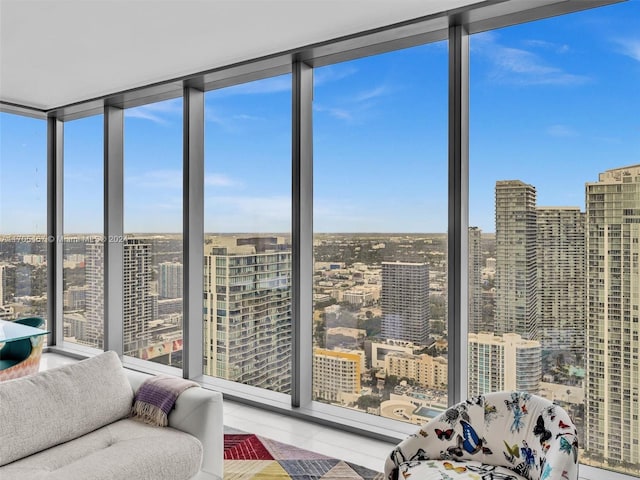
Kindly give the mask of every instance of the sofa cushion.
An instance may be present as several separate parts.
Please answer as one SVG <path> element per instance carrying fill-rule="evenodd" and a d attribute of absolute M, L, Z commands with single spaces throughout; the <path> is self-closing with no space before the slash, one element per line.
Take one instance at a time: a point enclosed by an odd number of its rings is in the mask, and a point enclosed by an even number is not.
<path fill-rule="evenodd" d="M 125 419 L 113 423 L 79 438 L 22 459 L 3 467 L 0 476 L 4 480 L 118 480 L 122 479 L 151 480 L 184 480 L 192 478 L 199 470 L 202 458 L 202 446 L 197 438 L 169 427 L 163 428 L 151 426 L 132 419 Z"/>
<path fill-rule="evenodd" d="M 42 372 L 36 375 L 0 383 L 0 466 L 53 446 L 73 439 L 123 418 L 129 414 L 133 398 L 133 392 L 117 354 L 113 352 L 107 352 L 74 364 Z"/>

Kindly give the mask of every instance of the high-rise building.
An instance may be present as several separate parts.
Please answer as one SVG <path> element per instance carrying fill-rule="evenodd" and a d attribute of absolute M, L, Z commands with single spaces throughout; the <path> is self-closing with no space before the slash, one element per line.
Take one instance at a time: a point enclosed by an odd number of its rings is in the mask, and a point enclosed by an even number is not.
<path fill-rule="evenodd" d="M 538 320 L 541 346 L 544 351 L 573 354 L 572 365 L 581 365 L 584 352 L 584 333 L 586 322 L 586 288 L 585 216 L 578 207 L 537 207 L 537 266 Z"/>
<path fill-rule="evenodd" d="M 16 266 L 9 264 L 0 264 L 0 306 L 8 304 L 15 294 L 16 274 Z"/>
<path fill-rule="evenodd" d="M 122 315 L 124 354 L 128 355 L 137 356 L 139 350 L 148 346 L 150 340 L 149 323 L 153 318 L 153 301 L 151 295 L 152 267 L 151 262 L 151 244 L 139 239 L 127 239 L 123 246 L 123 311 Z M 87 321 L 85 342 L 101 348 L 103 340 L 104 297 L 104 243 L 87 243 L 86 250 L 86 313 Z"/>
<path fill-rule="evenodd" d="M 541 375 L 541 344 L 537 341 L 524 339 L 519 335 L 514 333 L 497 336 L 490 333 L 469 334 L 469 370 L 468 390 L 470 396 L 478 395 L 494 391 L 511 390 L 526 391 L 530 393 L 537 393 L 540 387 Z"/>
<path fill-rule="evenodd" d="M 468 263 L 468 329 L 469 333 L 477 333 L 481 331 L 493 331 L 493 325 L 483 325 L 483 307 L 482 276 L 482 230 L 477 227 L 470 227 L 468 237 L 469 252 Z"/>
<path fill-rule="evenodd" d="M 63 302 L 65 311 L 72 310 L 81 310 L 85 308 L 87 287 L 86 285 L 81 286 L 73 285 L 64 291 L 63 296 Z"/>
<path fill-rule="evenodd" d="M 591 458 L 605 458 L 609 463 L 629 464 L 638 471 L 640 460 L 640 366 L 639 356 L 640 340 L 640 164 L 611 170 L 599 174 L 599 181 L 586 183 L 587 319 L 586 341 L 585 450 Z"/>
<path fill-rule="evenodd" d="M 291 390 L 291 337 L 292 319 L 291 296 L 291 247 L 275 237 L 262 237 L 252 242 L 248 238 L 238 242 L 230 238 L 219 238 L 205 247 L 204 270 L 204 298 L 205 374 L 289 394 Z"/>
<path fill-rule="evenodd" d="M 429 268 L 427 263 L 382 262 L 382 282 L 381 305 L 382 309 L 381 334 L 384 339 L 408 341 L 418 345 L 426 345 L 430 334 L 429 277 Z"/>
<path fill-rule="evenodd" d="M 526 339 L 537 340 L 538 336 L 536 236 L 536 188 L 519 180 L 496 181 L 495 194 L 496 261 L 495 287 L 496 291 L 495 320 L 495 334 L 500 335 L 507 333 L 517 333 Z"/>
<path fill-rule="evenodd" d="M 149 322 L 153 319 L 153 300 L 151 294 L 152 270 L 152 245 L 143 240 L 135 239 L 127 239 L 124 244 L 123 257 L 123 330 L 124 355 L 138 356 L 138 351 L 148 346 L 150 342 Z"/>
<path fill-rule="evenodd" d="M 158 293 L 160 297 L 164 299 L 171 298 L 182 298 L 183 294 L 183 267 L 182 263 L 176 262 L 163 262 L 158 264 L 159 271 L 158 274 Z"/>
<path fill-rule="evenodd" d="M 341 393 L 352 394 L 356 394 L 360 392 L 361 388 L 361 382 L 360 380 L 362 371 L 361 367 L 362 359 L 358 353 L 350 352 L 345 352 L 315 348 L 313 358 L 313 398 L 317 400 L 323 400 L 331 402 L 337 402 Z"/>
<path fill-rule="evenodd" d="M 94 243 L 87 243 L 85 253 L 85 281 L 87 289 L 85 295 L 85 314 L 87 322 L 82 332 L 71 332 L 77 341 L 87 343 L 98 348 L 102 348 L 103 344 L 104 295 L 104 245 L 100 242 Z"/>

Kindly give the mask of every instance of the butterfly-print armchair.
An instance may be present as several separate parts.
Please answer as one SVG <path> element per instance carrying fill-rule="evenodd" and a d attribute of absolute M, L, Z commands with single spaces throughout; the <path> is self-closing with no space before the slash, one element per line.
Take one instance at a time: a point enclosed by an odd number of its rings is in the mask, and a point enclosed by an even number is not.
<path fill-rule="evenodd" d="M 497 392 L 474 397 L 453 406 L 423 426 L 414 434 L 405 439 L 392 451 L 385 464 L 385 479 L 390 480 L 518 480 L 578 480 L 578 445 L 576 428 L 565 410 L 542 397 L 522 392 Z"/>

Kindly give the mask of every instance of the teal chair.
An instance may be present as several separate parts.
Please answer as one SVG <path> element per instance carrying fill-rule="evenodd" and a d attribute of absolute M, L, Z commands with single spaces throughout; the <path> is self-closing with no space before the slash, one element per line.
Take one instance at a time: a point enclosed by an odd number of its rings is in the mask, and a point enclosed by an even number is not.
<path fill-rule="evenodd" d="M 27 339 L 18 340 L 5 343 L 3 348 L 0 351 L 0 371 L 10 368 L 27 359 L 30 355 L 32 351 L 32 343 L 30 338 L 25 338 Z M 44 319 L 37 317 L 28 317 L 15 320 L 15 323 L 17 323 L 37 328 L 44 326 Z"/>

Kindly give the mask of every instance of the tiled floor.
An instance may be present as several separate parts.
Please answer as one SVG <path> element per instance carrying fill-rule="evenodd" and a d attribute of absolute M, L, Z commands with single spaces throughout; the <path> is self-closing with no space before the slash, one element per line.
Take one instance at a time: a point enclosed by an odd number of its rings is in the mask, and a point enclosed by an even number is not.
<path fill-rule="evenodd" d="M 393 446 L 388 443 L 363 437 L 306 421 L 248 406 L 235 402 L 224 400 L 224 421 L 225 425 L 241 430 L 261 435 L 276 440 L 329 456 L 342 459 L 354 463 L 379 471 L 383 471 L 384 461 Z M 45 353 L 41 361 L 41 370 L 52 368 L 75 362 L 74 360 L 57 354 Z"/>

